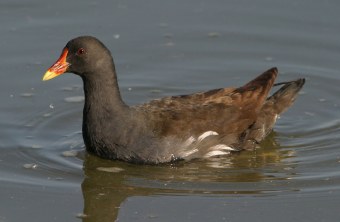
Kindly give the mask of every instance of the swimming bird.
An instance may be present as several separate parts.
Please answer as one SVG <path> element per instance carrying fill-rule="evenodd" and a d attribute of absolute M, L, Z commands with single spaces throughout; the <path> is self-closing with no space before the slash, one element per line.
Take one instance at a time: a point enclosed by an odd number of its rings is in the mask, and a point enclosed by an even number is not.
<path fill-rule="evenodd" d="M 156 164 L 182 160 L 187 160 L 220 156 L 243 150 L 254 149 L 271 131 L 279 115 L 292 105 L 305 82 L 305 78 L 292 81 L 276 84 L 274 82 L 278 74 L 277 68 L 271 68 L 243 86 L 236 88 L 222 88 L 186 95 L 172 96 L 154 100 L 140 105 L 129 106 L 121 99 L 114 62 L 109 49 L 95 37 L 87 36 L 82 36 L 70 40 L 63 49 L 60 58 L 47 70 L 42 80 L 48 80 L 67 72 L 80 76 L 83 82 L 85 98 L 83 113 L 82 134 L 87 151 L 103 158 L 145 164 Z M 268 95 L 274 85 L 283 85 L 272 96 Z"/>

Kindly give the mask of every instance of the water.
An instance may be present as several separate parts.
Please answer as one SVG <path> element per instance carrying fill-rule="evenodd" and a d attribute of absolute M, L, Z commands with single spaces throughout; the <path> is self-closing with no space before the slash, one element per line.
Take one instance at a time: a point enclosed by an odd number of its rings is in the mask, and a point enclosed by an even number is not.
<path fill-rule="evenodd" d="M 338 89 L 340 82 L 339 71 L 340 45 L 339 17 L 340 3 L 336 1 L 198 1 L 151 1 L 146 2 L 120 1 L 94 1 L 90 2 L 64 1 L 49 2 L 38 0 L 26 2 L 5 0 L 0 5 L 1 36 L 0 139 L 0 222 L 26 221 L 133 221 L 337 221 L 339 217 L 340 192 L 339 188 L 340 180 L 340 119 Z M 142 166 L 100 159 L 85 153 L 81 133 L 83 97 L 81 81 L 77 76 L 67 74 L 47 82 L 41 82 L 42 74 L 58 57 L 63 47 L 69 39 L 84 34 L 97 36 L 111 49 L 116 63 L 122 95 L 128 104 L 136 104 L 164 96 L 189 93 L 221 87 L 241 85 L 272 66 L 279 67 L 281 81 L 304 77 L 308 80 L 294 106 L 280 118 L 273 133 L 261 144 L 261 148 L 224 158 L 159 166 Z"/>

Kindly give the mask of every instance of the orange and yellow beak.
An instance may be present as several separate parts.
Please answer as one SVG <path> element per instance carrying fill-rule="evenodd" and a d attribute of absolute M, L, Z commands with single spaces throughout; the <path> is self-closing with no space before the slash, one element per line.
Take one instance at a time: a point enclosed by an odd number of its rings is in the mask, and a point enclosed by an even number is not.
<path fill-rule="evenodd" d="M 62 74 L 65 73 L 70 64 L 67 62 L 66 61 L 68 50 L 67 48 L 64 48 L 60 57 L 47 71 L 44 75 L 42 80 L 44 81 L 49 80 Z"/>

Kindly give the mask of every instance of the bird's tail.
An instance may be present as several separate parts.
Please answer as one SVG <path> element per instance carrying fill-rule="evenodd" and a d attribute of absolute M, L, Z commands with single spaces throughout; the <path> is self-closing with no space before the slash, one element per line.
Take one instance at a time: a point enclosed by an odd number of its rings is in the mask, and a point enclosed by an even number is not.
<path fill-rule="evenodd" d="M 305 79 L 298 79 L 294 81 L 279 83 L 277 83 L 273 86 L 282 85 L 283 83 L 283 86 L 271 96 L 268 98 L 264 106 L 264 109 L 266 109 L 266 106 L 270 106 L 271 109 L 278 115 L 279 115 L 285 111 L 292 105 L 296 98 L 299 92 L 303 86 L 305 82 Z"/>
<path fill-rule="evenodd" d="M 296 79 L 298 80 L 288 82 L 278 83 L 273 86 L 283 85 L 280 89 L 275 92 L 272 96 L 268 97 L 263 106 L 255 123 L 249 129 L 246 137 L 242 145 L 246 149 L 252 149 L 270 133 L 275 123 L 277 118 L 293 104 L 299 92 L 305 83 L 305 79 Z"/>

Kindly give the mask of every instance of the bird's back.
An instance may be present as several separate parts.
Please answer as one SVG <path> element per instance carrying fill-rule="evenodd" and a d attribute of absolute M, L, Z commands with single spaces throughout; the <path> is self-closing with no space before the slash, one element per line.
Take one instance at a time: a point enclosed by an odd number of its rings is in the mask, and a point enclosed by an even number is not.
<path fill-rule="evenodd" d="M 163 153 L 161 149 L 166 149 L 167 153 L 172 155 L 177 159 L 187 159 L 207 157 L 226 154 L 233 150 L 252 149 L 271 131 L 277 117 L 293 103 L 298 92 L 302 86 L 305 80 L 299 80 L 287 83 L 269 98 L 268 95 L 272 87 L 277 76 L 277 68 L 272 68 L 259 76 L 242 87 L 236 88 L 223 88 L 189 95 L 175 96 L 154 100 L 144 104 L 134 107 L 137 110 L 145 115 L 147 127 L 152 129 L 154 136 L 159 139 L 162 143 L 156 152 Z"/>

